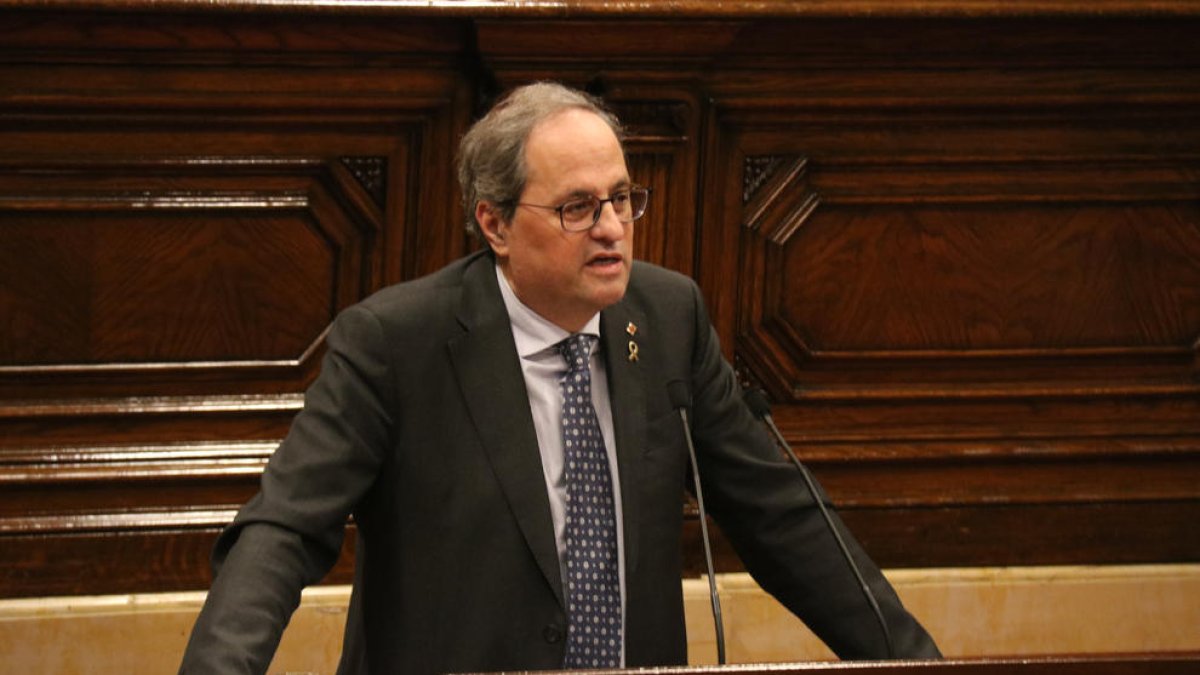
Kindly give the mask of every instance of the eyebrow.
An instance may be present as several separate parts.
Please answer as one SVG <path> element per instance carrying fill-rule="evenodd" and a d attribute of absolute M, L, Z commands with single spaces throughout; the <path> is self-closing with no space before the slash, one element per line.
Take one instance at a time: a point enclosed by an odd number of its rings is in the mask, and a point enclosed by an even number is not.
<path fill-rule="evenodd" d="M 624 178 L 611 185 L 608 191 L 610 197 L 613 192 L 632 187 L 633 183 L 630 179 Z M 565 200 L 569 200 L 595 196 L 592 192 L 584 190 L 574 190 L 565 196 Z"/>

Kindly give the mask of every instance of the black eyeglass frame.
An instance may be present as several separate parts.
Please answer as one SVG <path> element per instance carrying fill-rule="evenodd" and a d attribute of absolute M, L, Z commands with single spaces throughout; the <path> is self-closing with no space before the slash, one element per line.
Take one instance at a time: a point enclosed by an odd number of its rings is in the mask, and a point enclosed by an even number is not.
<path fill-rule="evenodd" d="M 640 211 L 635 211 L 628 220 L 620 220 L 624 223 L 631 223 L 642 217 L 648 208 L 652 188 L 638 185 L 632 185 L 619 191 L 607 198 L 601 199 L 593 195 L 568 200 L 560 205 L 554 206 L 512 201 L 507 202 L 513 206 L 523 206 L 553 210 L 557 212 L 560 222 L 560 227 L 567 232 L 585 232 L 594 227 L 599 221 L 604 205 L 619 197 L 621 192 L 627 192 L 632 202 L 632 195 L 639 191 L 645 193 L 645 200 Z M 591 222 L 585 227 L 574 229 L 567 226 L 563 213 L 565 208 L 574 203 L 582 201 L 595 201 Z M 618 219 L 622 218 L 618 214 Z"/>

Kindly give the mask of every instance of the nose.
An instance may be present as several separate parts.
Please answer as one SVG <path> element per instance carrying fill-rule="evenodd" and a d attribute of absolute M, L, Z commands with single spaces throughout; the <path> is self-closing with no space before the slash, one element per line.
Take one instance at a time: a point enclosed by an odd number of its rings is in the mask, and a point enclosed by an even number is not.
<path fill-rule="evenodd" d="M 618 241 L 626 235 L 626 226 L 633 223 L 623 223 L 618 217 L 611 202 L 606 202 L 601 205 L 599 218 L 589 231 L 589 235 L 593 238 L 608 241 Z"/>

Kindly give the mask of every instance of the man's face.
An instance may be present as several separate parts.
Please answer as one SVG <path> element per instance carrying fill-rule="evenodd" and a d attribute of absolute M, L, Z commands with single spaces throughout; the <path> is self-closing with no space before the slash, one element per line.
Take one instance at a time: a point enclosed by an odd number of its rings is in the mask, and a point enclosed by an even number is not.
<path fill-rule="evenodd" d="M 565 232 L 561 226 L 558 213 L 552 209 L 517 206 L 512 221 L 505 224 L 488 204 L 480 203 L 475 213 L 508 281 L 521 301 L 546 319 L 567 330 L 576 331 L 597 312 L 623 298 L 630 274 L 633 223 L 620 223 L 610 204 L 604 204 L 598 223 L 585 232 Z M 602 119 L 589 111 L 570 109 L 544 120 L 535 127 L 526 142 L 527 182 L 519 203 L 557 206 L 570 199 L 591 195 L 603 199 L 631 184 L 621 147 L 612 130 Z"/>

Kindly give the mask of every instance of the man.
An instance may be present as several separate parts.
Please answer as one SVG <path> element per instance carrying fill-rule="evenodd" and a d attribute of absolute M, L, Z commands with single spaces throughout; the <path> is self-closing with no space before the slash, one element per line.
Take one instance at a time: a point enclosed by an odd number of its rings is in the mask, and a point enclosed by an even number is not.
<path fill-rule="evenodd" d="M 460 146 L 459 171 L 469 223 L 489 247 L 428 277 L 385 289 L 339 315 L 330 333 L 322 374 L 307 393 L 305 407 L 264 473 L 261 490 L 220 538 L 214 556 L 215 580 L 184 657 L 182 673 L 265 671 L 303 586 L 319 580 L 336 559 L 348 513 L 358 526 L 355 575 L 340 673 L 413 673 L 677 664 L 686 662 L 679 545 L 688 461 L 683 429 L 668 389 L 682 383 L 690 394 L 692 429 L 709 507 L 755 577 L 843 657 L 886 657 L 881 630 L 801 482 L 742 403 L 732 370 L 722 357 L 696 285 L 686 277 L 630 259 L 634 222 L 645 210 L 647 194 L 628 175 L 616 120 L 589 96 L 545 82 L 516 90 L 470 130 Z M 937 649 L 851 537 L 845 532 L 888 621 L 898 657 L 937 656 Z"/>

